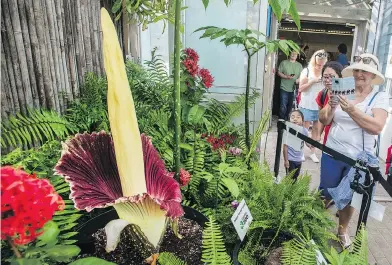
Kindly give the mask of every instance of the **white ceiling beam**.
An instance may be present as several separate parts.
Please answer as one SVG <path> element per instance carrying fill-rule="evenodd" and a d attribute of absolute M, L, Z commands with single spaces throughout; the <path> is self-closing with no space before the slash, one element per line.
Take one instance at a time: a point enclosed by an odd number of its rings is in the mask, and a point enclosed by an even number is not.
<path fill-rule="evenodd" d="M 302 3 L 297 3 L 297 9 L 301 19 L 307 19 L 312 17 L 317 18 L 321 21 L 365 21 L 371 18 L 371 9 L 366 9 L 351 7 L 334 6 L 306 4 Z"/>

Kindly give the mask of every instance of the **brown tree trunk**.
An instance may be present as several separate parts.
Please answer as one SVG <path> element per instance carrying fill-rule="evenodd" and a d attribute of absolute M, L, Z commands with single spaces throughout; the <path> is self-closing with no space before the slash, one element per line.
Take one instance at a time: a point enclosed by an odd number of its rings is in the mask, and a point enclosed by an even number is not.
<path fill-rule="evenodd" d="M 83 39 L 84 49 L 86 60 L 86 67 L 88 72 L 93 72 L 92 56 L 91 49 L 91 37 L 89 27 L 88 14 L 88 10 L 90 1 L 86 0 L 81 2 L 82 25 L 83 27 Z"/>
<path fill-rule="evenodd" d="M 86 16 L 87 16 L 89 32 L 90 40 L 91 51 L 92 61 L 92 71 L 95 73 L 97 73 L 97 65 L 96 50 L 95 45 L 94 26 L 93 27 L 94 19 L 94 10 L 95 12 L 94 5 L 94 1 L 96 0 L 90 0 L 87 2 L 88 4 L 86 7 L 88 12 L 86 12 Z"/>
<path fill-rule="evenodd" d="M 99 40 L 99 27 L 98 29 L 99 23 L 98 21 L 100 17 L 100 10 L 99 5 L 100 7 L 100 2 L 98 1 L 92 1 L 92 13 L 93 29 L 93 33 L 94 47 L 93 56 L 95 57 L 96 61 L 96 72 L 97 74 L 102 75 L 101 68 L 101 61 L 100 54 L 101 52 Z"/>
<path fill-rule="evenodd" d="M 37 108 L 39 108 L 40 104 L 39 103 L 39 98 L 37 86 L 36 82 L 35 73 L 33 62 L 29 32 L 26 16 L 26 11 L 25 4 L 24 0 L 18 0 L 18 5 L 20 18 L 20 22 L 23 36 L 25 53 L 27 65 L 23 65 L 23 68 L 27 67 L 29 75 L 30 86 L 29 90 L 31 89 L 33 101 L 33 106 Z"/>
<path fill-rule="evenodd" d="M 3 78 L 7 80 L 7 84 L 9 85 L 9 92 L 7 93 L 7 97 L 10 97 L 10 101 L 12 102 L 12 111 L 13 113 L 18 112 L 20 112 L 20 108 L 15 81 L 10 55 L 10 51 L 7 38 L 4 36 L 7 34 L 1 34 L 2 44 L 2 49 L 3 53 L 1 55 L 1 61 L 2 73 L 4 73 L 1 78 L 3 79 Z M 2 19 L 1 28 L 2 26 L 1 31 L 5 33 L 5 26 Z M 6 54 L 5 51 L 9 51 Z"/>
<path fill-rule="evenodd" d="M 8 72 L 7 70 L 3 43 L 1 43 L 1 87 L 1 103 L 2 119 L 6 119 L 10 114 L 14 114 L 14 109 L 12 95 L 10 85 L 10 81 L 8 76 Z"/>
<path fill-rule="evenodd" d="M 101 72 L 104 76 L 105 74 L 104 61 L 103 57 L 103 53 L 102 42 L 103 36 L 101 26 L 101 19 L 100 12 L 99 10 L 98 23 L 99 41 L 99 48 L 100 46 L 99 54 L 101 65 Z M 99 9 L 100 11 L 100 8 Z"/>
<path fill-rule="evenodd" d="M 71 4 L 71 6 L 74 10 L 73 14 L 77 15 L 76 16 L 76 32 L 77 34 L 75 35 L 76 47 L 77 68 L 78 76 L 79 92 L 82 93 L 81 88 L 81 87 L 84 82 L 83 78 L 86 71 L 86 62 L 84 50 L 83 45 L 83 37 L 82 24 L 82 20 L 81 5 L 80 0 L 76 0 L 74 5 Z"/>
<path fill-rule="evenodd" d="M 1 1 L 3 14 L 1 15 L 4 19 L 5 30 L 7 38 L 7 41 L 4 39 L 5 50 L 10 52 L 6 52 L 6 55 L 9 55 L 9 59 L 8 66 L 13 66 L 13 73 L 16 86 L 16 91 L 19 103 L 21 113 L 26 113 L 26 100 L 24 92 L 23 85 L 21 79 L 21 74 L 19 61 L 18 54 L 14 37 L 14 35 L 10 16 L 10 12 L 7 1 Z M 8 50 L 6 45 L 8 45 Z"/>
<path fill-rule="evenodd" d="M 27 64 L 26 54 L 23 37 L 22 35 L 21 26 L 18 8 L 16 0 L 8 0 L 11 19 L 13 32 L 14 34 L 15 42 L 17 50 L 17 56 L 18 60 L 14 61 L 19 63 L 20 69 L 21 77 L 26 103 L 26 107 L 30 108 L 34 108 L 34 103 L 33 99 L 29 75 Z"/>
<path fill-rule="evenodd" d="M 33 67 L 35 75 L 36 85 L 37 83 L 37 89 L 40 106 L 46 108 L 46 99 L 45 94 L 43 77 L 40 51 L 35 23 L 36 23 L 34 13 L 33 5 L 32 0 L 25 0 L 25 4 L 27 16 L 27 24 L 29 28 L 30 39 L 33 63 Z"/>
<path fill-rule="evenodd" d="M 45 2 L 47 23 L 46 25 L 48 29 L 48 43 L 49 52 L 51 55 L 50 62 L 52 66 L 52 70 L 54 70 L 54 77 L 56 84 L 54 88 L 55 98 L 57 107 L 57 111 L 62 112 L 63 104 L 62 92 L 63 86 L 62 81 L 60 76 L 59 61 L 58 63 L 59 56 L 56 37 L 55 28 L 54 10 L 52 9 L 53 0 L 44 0 Z"/>
<path fill-rule="evenodd" d="M 31 0 L 34 8 L 35 26 L 37 34 L 40 52 L 41 58 L 42 72 L 44 89 L 45 93 L 46 103 L 47 108 L 52 109 L 56 109 L 56 103 L 54 97 L 53 84 L 52 82 L 48 57 L 50 56 L 46 48 L 45 28 L 44 23 L 44 12 L 42 12 L 43 8 L 41 1 L 37 0 Z"/>
<path fill-rule="evenodd" d="M 71 5 L 70 1 L 65 1 L 64 6 L 65 26 L 66 37 L 67 43 L 66 47 L 67 53 L 67 63 L 69 71 L 70 79 L 72 90 L 73 95 L 76 99 L 79 95 L 79 87 L 77 83 L 76 68 L 76 64 L 75 49 L 77 48 L 74 39 L 75 34 L 76 36 L 76 31 L 73 26 L 75 24 L 75 20 L 73 15 L 71 11 Z"/>

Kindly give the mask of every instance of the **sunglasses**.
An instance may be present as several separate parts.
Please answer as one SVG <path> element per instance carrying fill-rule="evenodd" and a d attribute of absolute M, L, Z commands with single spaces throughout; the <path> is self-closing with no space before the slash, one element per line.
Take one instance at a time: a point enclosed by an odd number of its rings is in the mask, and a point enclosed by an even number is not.
<path fill-rule="evenodd" d="M 319 52 L 321 53 L 317 53 L 316 56 L 317 57 L 323 58 L 327 58 L 328 54 L 327 53 Z"/>
<path fill-rule="evenodd" d="M 364 64 L 368 64 L 373 63 L 376 67 L 378 71 L 378 65 L 377 63 L 373 58 L 369 57 L 354 56 L 354 62 L 358 63 L 362 61 Z"/>

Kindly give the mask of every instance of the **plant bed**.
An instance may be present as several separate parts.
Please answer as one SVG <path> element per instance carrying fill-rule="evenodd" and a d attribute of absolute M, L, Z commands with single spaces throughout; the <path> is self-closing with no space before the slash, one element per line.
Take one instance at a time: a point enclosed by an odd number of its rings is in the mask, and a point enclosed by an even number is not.
<path fill-rule="evenodd" d="M 252 236 L 248 237 L 243 241 L 238 241 L 234 249 L 232 258 L 234 265 L 239 265 L 243 264 L 240 261 L 245 259 L 257 261 L 256 265 L 257 264 L 276 265 L 280 264 L 280 258 L 282 251 L 282 247 L 281 249 L 283 243 L 293 239 L 293 236 L 285 232 L 281 232 L 274 238 L 276 234 L 276 230 L 269 229 L 259 233 L 262 235 L 258 235 L 253 232 Z"/>
<path fill-rule="evenodd" d="M 140 242 L 133 236 L 133 230 L 131 225 L 127 226 L 121 233 L 120 241 L 117 247 L 114 251 L 107 253 L 105 249 L 106 243 L 106 235 L 103 227 L 110 221 L 118 218 L 117 212 L 113 209 L 106 212 L 83 224 L 79 228 L 79 234 L 77 235 L 78 245 L 82 249 L 81 257 L 94 256 L 113 262 L 119 265 L 140 264 L 144 264 L 144 261 L 150 254 L 143 252 Z M 178 224 L 179 232 L 182 237 L 181 239 L 176 236 L 170 226 L 167 227 L 158 252 L 168 252 L 172 253 L 176 256 L 189 264 L 202 264 L 201 260 L 202 242 L 202 235 L 204 223 L 209 220 L 199 212 L 187 206 L 183 206 L 185 214 L 184 217 L 180 218 Z"/>

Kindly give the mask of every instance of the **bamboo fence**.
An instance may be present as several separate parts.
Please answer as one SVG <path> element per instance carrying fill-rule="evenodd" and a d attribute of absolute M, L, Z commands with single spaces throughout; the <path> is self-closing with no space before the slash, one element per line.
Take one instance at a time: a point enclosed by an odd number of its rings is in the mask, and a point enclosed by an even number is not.
<path fill-rule="evenodd" d="M 111 0 L 1 0 L 1 115 L 3 119 L 9 115 L 17 112 L 26 113 L 28 109 L 35 108 L 53 109 L 61 113 L 65 111 L 69 102 L 79 97 L 83 86 L 84 75 L 88 72 L 93 72 L 100 75 L 104 75 L 103 59 L 101 49 L 100 6 L 110 7 Z"/>

